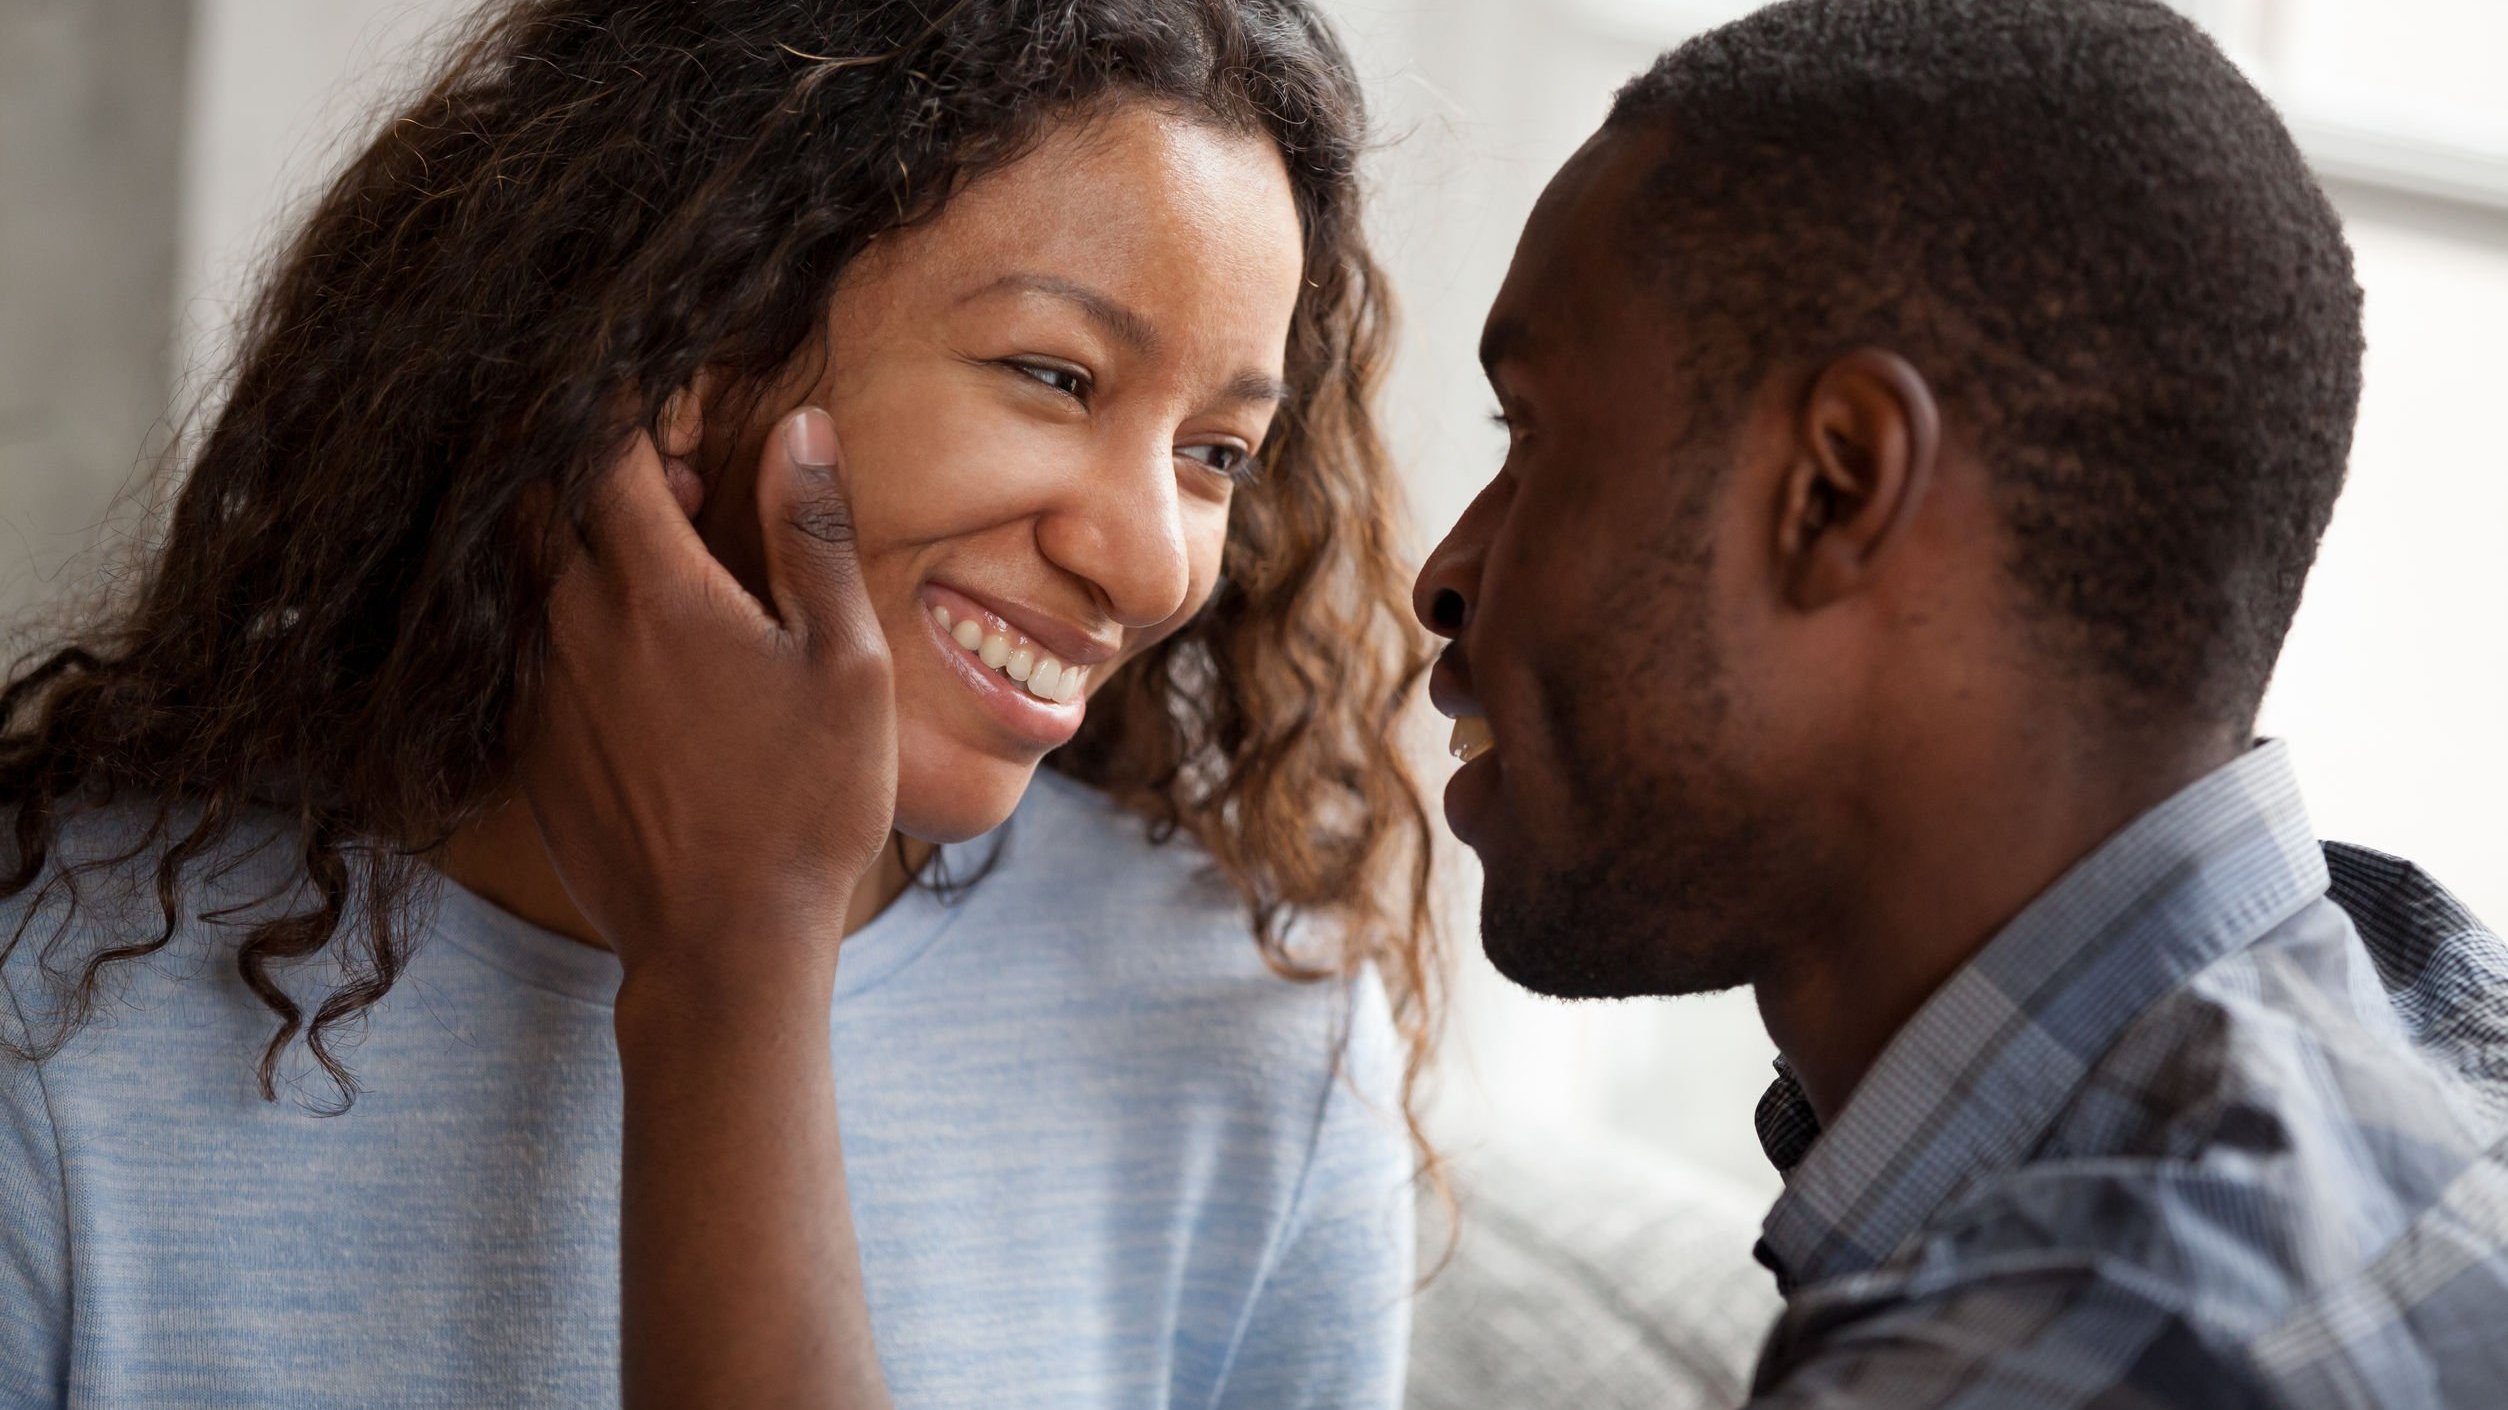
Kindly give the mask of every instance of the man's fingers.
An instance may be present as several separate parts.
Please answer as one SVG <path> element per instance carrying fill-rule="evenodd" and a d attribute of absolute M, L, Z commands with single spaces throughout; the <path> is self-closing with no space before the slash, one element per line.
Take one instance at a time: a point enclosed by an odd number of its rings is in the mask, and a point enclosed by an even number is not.
<path fill-rule="evenodd" d="M 860 651 L 877 650 L 883 640 L 864 591 L 849 504 L 838 478 L 839 449 L 833 421 L 818 407 L 806 407 L 786 418 L 768 439 L 756 486 L 770 595 L 775 610 L 790 631 L 815 650 L 830 647 Z"/>
<path fill-rule="evenodd" d="M 639 428 L 616 457 L 596 493 L 587 536 L 596 576 L 615 589 L 635 581 L 701 582 L 722 569 L 697 532 L 671 479 L 670 471 L 650 436 Z"/>

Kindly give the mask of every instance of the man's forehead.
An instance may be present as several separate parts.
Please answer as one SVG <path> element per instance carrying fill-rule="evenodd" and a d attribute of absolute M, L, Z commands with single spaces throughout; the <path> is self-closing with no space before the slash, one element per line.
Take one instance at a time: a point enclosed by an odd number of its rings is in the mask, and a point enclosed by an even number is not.
<path fill-rule="evenodd" d="M 1481 351 L 1484 367 L 1491 370 L 1553 340 L 1600 333 L 1609 313 L 1626 309 L 1638 273 L 1627 257 L 1629 204 L 1652 164 L 1651 144 L 1644 136 L 1605 129 L 1590 137 L 1551 180 L 1529 216 L 1506 280 L 1484 326 Z"/>

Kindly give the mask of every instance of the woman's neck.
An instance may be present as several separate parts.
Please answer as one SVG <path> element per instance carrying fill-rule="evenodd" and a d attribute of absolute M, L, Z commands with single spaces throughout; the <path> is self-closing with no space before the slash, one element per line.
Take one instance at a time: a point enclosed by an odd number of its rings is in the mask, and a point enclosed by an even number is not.
<path fill-rule="evenodd" d="M 608 948 L 571 899 L 549 859 L 527 805 L 514 798 L 458 832 L 431 859 L 438 869 L 468 890 L 504 910 L 543 929 L 598 948 Z M 887 846 L 856 888 L 844 923 L 847 936 L 857 932 L 886 909 L 910 884 L 909 866 L 920 867 L 932 851 L 930 844 L 902 838 L 903 847 Z"/>

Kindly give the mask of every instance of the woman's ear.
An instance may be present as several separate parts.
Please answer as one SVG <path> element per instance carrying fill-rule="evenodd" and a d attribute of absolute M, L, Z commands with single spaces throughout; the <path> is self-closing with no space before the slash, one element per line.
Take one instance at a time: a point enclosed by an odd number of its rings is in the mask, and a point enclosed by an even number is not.
<path fill-rule="evenodd" d="M 1931 482 L 1940 440 L 1939 411 L 1928 383 L 1904 358 L 1883 350 L 1865 347 L 1838 358 L 1819 372 L 1804 400 L 1795 427 L 1795 462 L 1788 472 L 1778 533 L 1778 560 L 1787 598 L 1798 610 L 1813 611 L 1854 593 L 1868 578 L 1873 564 L 1901 535 Z"/>
<path fill-rule="evenodd" d="M 667 399 L 659 417 L 659 450 L 675 501 L 693 521 L 705 500 L 705 483 L 695 466 L 703 438 L 706 410 L 716 386 L 715 374 L 709 370 L 701 372 Z"/>

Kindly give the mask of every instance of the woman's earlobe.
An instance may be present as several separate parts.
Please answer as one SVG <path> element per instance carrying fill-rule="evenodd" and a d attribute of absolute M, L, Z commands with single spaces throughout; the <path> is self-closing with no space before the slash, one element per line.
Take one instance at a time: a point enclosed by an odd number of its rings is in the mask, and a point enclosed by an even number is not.
<path fill-rule="evenodd" d="M 658 449 L 666 460 L 687 461 L 695 456 L 702 442 L 704 426 L 704 407 L 708 379 L 701 374 L 697 379 L 673 392 L 665 402 L 658 417 L 660 437 Z"/>
<path fill-rule="evenodd" d="M 659 434 L 657 446 L 674 499 L 693 522 L 706 499 L 706 481 L 697 464 L 704 440 L 705 410 L 715 391 L 715 378 L 710 372 L 702 372 L 667 398 L 657 418 Z"/>
<path fill-rule="evenodd" d="M 682 512 L 693 522 L 701 511 L 705 498 L 705 487 L 702 478 L 686 460 L 672 458 L 663 460 L 666 479 L 673 498 Z"/>

